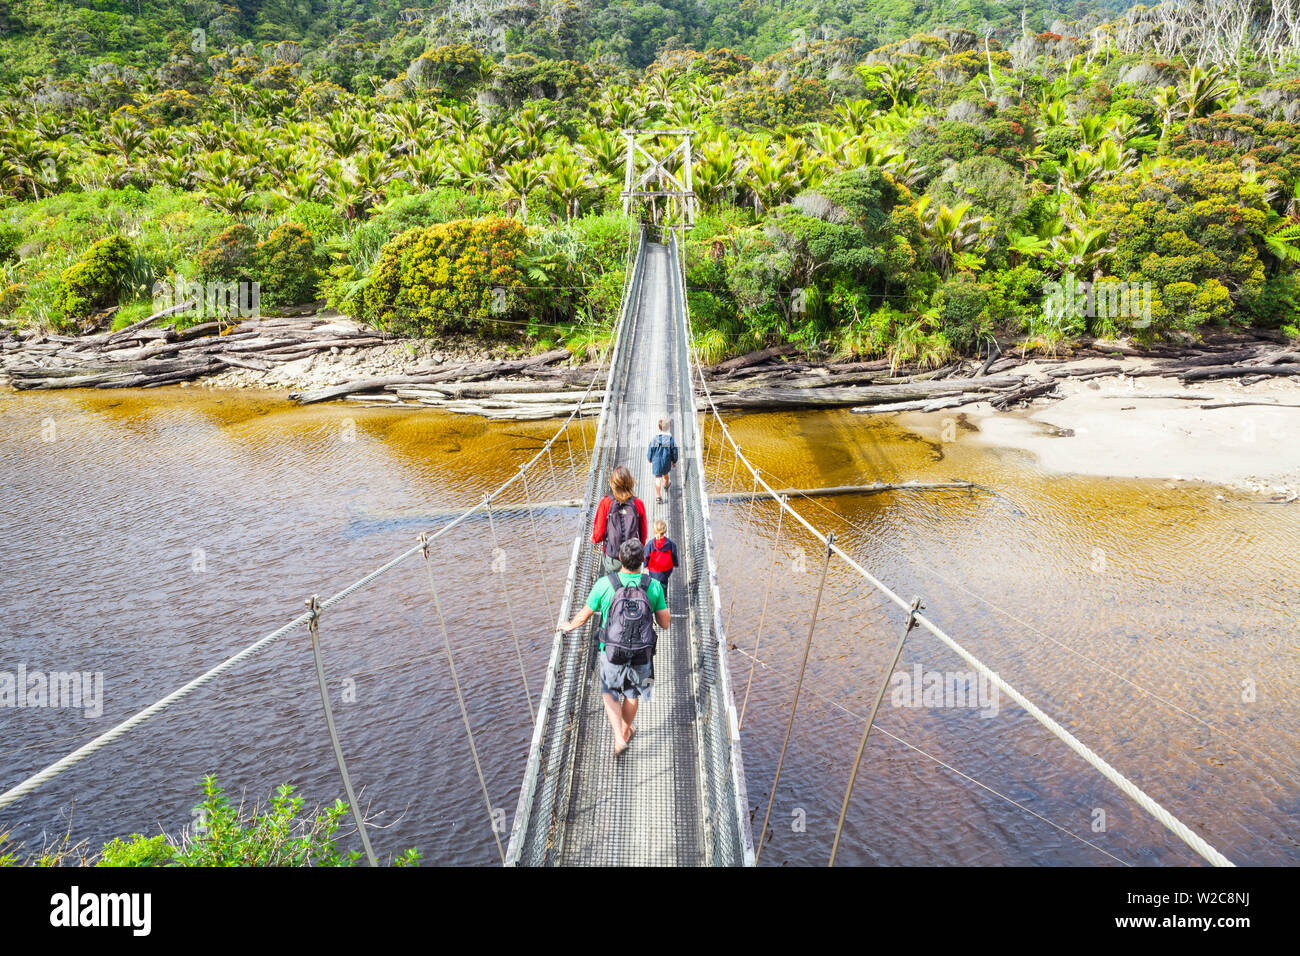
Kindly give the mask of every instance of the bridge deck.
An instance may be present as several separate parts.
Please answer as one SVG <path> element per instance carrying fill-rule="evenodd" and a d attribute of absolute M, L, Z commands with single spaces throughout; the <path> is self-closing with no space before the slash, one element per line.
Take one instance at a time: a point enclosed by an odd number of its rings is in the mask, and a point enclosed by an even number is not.
<path fill-rule="evenodd" d="M 684 569 L 670 578 L 668 597 L 673 624 L 659 639 L 651 699 L 643 704 L 636 720 L 638 734 L 623 757 L 613 757 L 613 735 L 603 710 L 598 674 L 591 672 L 584 684 L 574 772 L 578 782 L 570 805 L 561 864 L 644 864 L 699 865 L 704 863 L 704 819 L 693 700 L 691 639 L 687 609 L 687 575 Z M 668 521 L 670 537 L 681 536 L 686 505 L 683 482 L 673 480 L 663 506 L 656 504 L 646 449 L 661 416 L 676 418 L 680 405 L 672 371 L 677 366 L 677 344 L 669 308 L 669 251 L 662 245 L 648 245 L 645 253 L 642 285 L 627 331 L 630 337 L 629 374 L 617 410 L 618 426 L 613 460 L 631 468 L 651 523 L 658 517 Z"/>
<path fill-rule="evenodd" d="M 612 733 L 602 707 L 593 625 L 558 641 L 510 846 L 510 862 L 525 865 L 697 865 L 750 863 L 747 815 L 740 814 L 744 788 L 724 661 L 719 653 L 707 524 L 680 278 L 675 247 L 643 243 L 630 286 L 610 375 L 610 398 L 602 417 L 571 588 L 566 600 L 570 615 L 580 608 L 601 569 L 590 536 L 593 506 L 607 490 L 610 471 L 621 463 L 633 472 L 651 524 L 657 517 L 666 520 L 683 564 L 671 577 L 668 596 L 672 625 L 659 638 L 652 698 L 642 704 L 636 719 L 637 734 L 624 756 L 614 757 Z M 661 417 L 671 418 L 681 457 L 663 505 L 657 505 L 646 450 Z"/>

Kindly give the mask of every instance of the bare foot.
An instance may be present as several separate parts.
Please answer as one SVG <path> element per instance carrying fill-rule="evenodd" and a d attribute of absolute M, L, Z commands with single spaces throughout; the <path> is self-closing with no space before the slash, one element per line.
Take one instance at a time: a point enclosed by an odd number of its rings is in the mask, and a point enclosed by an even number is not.
<path fill-rule="evenodd" d="M 619 757 L 628 749 L 629 745 L 625 740 L 615 744 L 614 751 L 614 756 Z"/>

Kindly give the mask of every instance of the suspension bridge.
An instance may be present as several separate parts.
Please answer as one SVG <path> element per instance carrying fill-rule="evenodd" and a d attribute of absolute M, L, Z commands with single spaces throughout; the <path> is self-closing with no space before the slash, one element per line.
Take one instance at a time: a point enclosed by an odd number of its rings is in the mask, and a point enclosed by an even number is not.
<path fill-rule="evenodd" d="M 643 228 L 631 234 L 623 300 L 613 339 L 578 406 L 537 453 L 489 495 L 378 568 L 325 599 L 311 598 L 307 611 L 0 795 L 0 812 L 296 630 L 309 629 L 324 716 L 342 782 L 366 856 L 377 865 L 333 717 L 320 648 L 320 616 L 406 562 L 423 558 L 437 625 L 500 861 L 509 866 L 624 865 L 755 865 L 763 846 L 754 840 L 744 766 L 735 691 L 728 665 L 705 456 L 730 456 L 732 472 L 753 485 L 749 508 L 759 498 L 822 545 L 817 593 L 807 624 L 802 664 L 806 667 L 829 565 L 840 561 L 877 595 L 898 608 L 903 630 L 846 778 L 846 789 L 830 859 L 833 864 L 877 709 L 908 634 L 918 627 L 930 633 L 1206 861 L 1217 866 L 1233 865 L 1221 853 L 922 614 L 919 601 L 901 598 L 796 510 L 744 455 L 712 401 L 701 365 L 692 351 L 682 252 L 675 234 L 652 243 Z M 592 515 L 615 465 L 629 466 L 643 491 L 652 484 L 644 452 L 661 416 L 672 419 L 682 455 L 663 503 L 649 506 L 651 522 L 660 515 L 671 521 L 684 567 L 672 576 L 667 596 L 672 623 L 659 638 L 652 700 L 639 712 L 636 742 L 617 760 L 602 707 L 593 624 L 568 634 L 556 629 L 540 694 L 534 698 L 503 573 L 502 594 L 535 726 L 516 808 L 508 828 L 495 825 L 500 811 L 489 796 L 430 556 L 442 536 L 473 517 L 486 518 L 495 542 L 495 514 L 514 506 L 533 514 L 532 488 L 560 454 L 586 467 L 586 487 L 559 606 L 559 621 L 581 606 L 600 571 L 600 560 L 590 541 Z M 760 831 L 766 833 L 803 687 L 801 667 Z M 606 380 L 593 444 L 579 419 L 602 377 Z M 768 616 L 766 593 L 752 647 L 757 656 Z M 770 593 L 773 561 L 765 579 Z"/>

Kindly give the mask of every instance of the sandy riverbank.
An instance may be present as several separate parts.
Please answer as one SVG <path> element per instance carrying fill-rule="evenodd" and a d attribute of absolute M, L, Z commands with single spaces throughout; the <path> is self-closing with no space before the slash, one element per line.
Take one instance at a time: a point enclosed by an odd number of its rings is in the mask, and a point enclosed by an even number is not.
<path fill-rule="evenodd" d="M 998 413 L 985 401 L 961 409 L 978 431 L 961 433 L 985 444 L 1022 450 L 1034 455 L 1046 470 L 1057 473 L 1212 482 L 1267 497 L 1289 498 L 1300 495 L 1300 380 L 1278 377 L 1246 386 L 1228 378 L 1187 386 L 1174 378 L 1115 375 L 1084 381 L 1065 379 L 1059 384 L 1059 398 L 1040 400 L 1018 410 Z M 943 431 L 943 422 L 954 413 L 902 415 L 899 423 L 927 434 Z M 1128 369 L 1149 368 L 1151 363 L 1139 358 L 1121 363 Z M 1112 365 L 1114 360 L 1081 360 L 1078 367 Z"/>

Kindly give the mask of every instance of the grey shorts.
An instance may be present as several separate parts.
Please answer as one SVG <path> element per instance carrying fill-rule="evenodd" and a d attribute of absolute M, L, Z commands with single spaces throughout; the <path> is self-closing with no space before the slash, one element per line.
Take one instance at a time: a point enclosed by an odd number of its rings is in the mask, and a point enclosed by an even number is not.
<path fill-rule="evenodd" d="M 606 652 L 602 650 L 599 654 L 599 667 L 602 693 L 612 694 L 616 700 L 626 699 L 650 698 L 653 681 L 653 664 L 649 663 L 641 666 L 619 665 L 611 664 L 608 660 Z"/>

